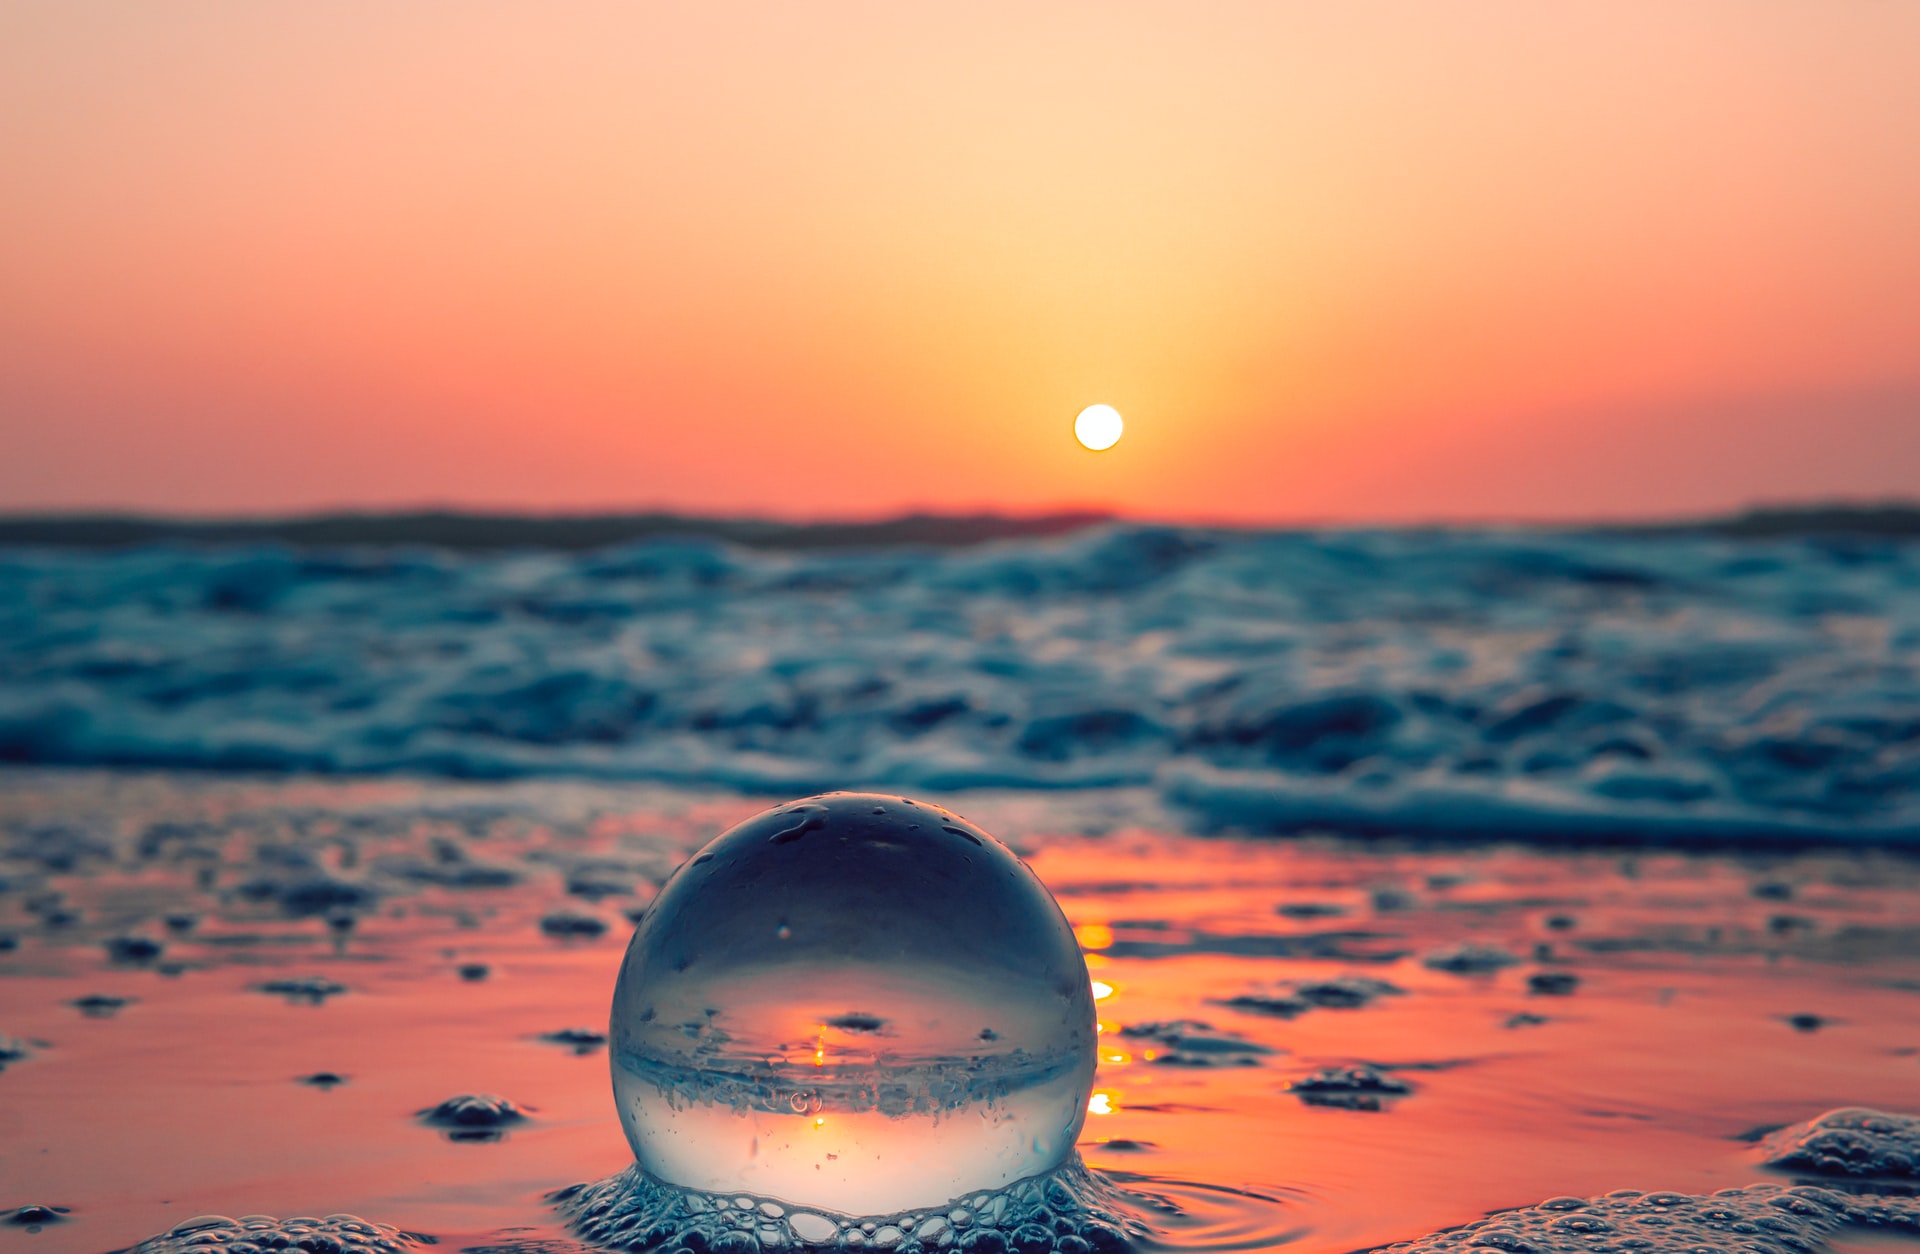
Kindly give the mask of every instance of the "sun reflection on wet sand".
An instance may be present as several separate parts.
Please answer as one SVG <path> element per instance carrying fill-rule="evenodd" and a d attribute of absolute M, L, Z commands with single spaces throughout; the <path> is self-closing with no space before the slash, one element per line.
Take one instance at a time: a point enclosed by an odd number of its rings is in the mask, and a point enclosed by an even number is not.
<path fill-rule="evenodd" d="M 1099 1069 L 1079 1150 L 1095 1169 L 1287 1196 L 1297 1249 L 1327 1254 L 1415 1236 L 1498 1208 L 1631 1187 L 1701 1193 L 1766 1177 L 1748 1133 L 1851 1104 L 1920 1111 L 1920 875 L 1914 861 L 1868 851 L 1695 854 L 1208 840 L 1138 832 L 1102 838 L 1029 836 L 1022 845 L 1098 966 Z M 189 1213 L 353 1213 L 471 1245 L 508 1226 L 558 1233 L 540 1191 L 606 1176 L 629 1160 L 606 1090 L 606 1053 L 541 1039 L 601 1014 L 634 910 L 682 856 L 756 803 L 660 790 L 221 784 L 9 776 L 0 792 L 0 823 L 86 824 L 119 852 L 67 870 L 13 869 L 0 900 L 2 1032 L 25 1051 L 0 1072 L 0 1125 L 11 1129 L 8 1194 L 74 1208 L 65 1228 L 94 1249 L 126 1245 Z M 460 1093 L 502 1095 L 530 1113 L 490 1142 L 450 1141 L 412 1116 Z M 313 882 L 320 876 L 379 891 L 344 933 L 243 885 Z M 566 890 L 571 870 L 584 862 L 623 869 L 636 891 L 595 905 Z M 836 1037 L 818 1017 L 796 1024 L 794 1062 L 831 1067 Z M 1314 1102 L 1303 1079 L 1360 1068 L 1386 1087 Z M 259 992 L 261 984 L 313 975 L 344 988 L 314 1005 Z M 601 936 L 551 936 L 539 922 L 561 907 L 608 921 Z M 151 960 L 116 959 L 106 941 L 148 935 L 163 946 Z M 161 816 L 184 833 L 142 856 L 140 837 Z M 507 868 L 463 887 L 439 865 Z M 97 1017 L 70 1005 L 91 995 L 132 999 Z M 196 925 L 173 933 L 161 919 L 190 905 Z M 434 842 L 457 842 L 462 862 L 439 864 Z M 48 893 L 76 920 L 45 924 Z M 263 850 L 311 849 L 300 867 Z M 316 812 L 329 816 L 326 836 L 301 834 Z M 805 1121 L 824 1136 L 836 1122 L 825 1109 Z"/>

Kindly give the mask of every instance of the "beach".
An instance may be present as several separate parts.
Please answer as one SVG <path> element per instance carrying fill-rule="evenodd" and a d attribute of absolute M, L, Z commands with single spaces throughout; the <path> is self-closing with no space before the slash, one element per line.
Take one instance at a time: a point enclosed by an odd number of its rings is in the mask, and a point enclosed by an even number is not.
<path fill-rule="evenodd" d="M 1837 1108 L 1920 1112 L 1920 867 L 1912 859 L 1920 553 L 1895 541 L 1397 533 L 1309 535 L 1115 527 L 962 550 L 774 553 L 668 540 L 582 555 L 260 548 L 8 553 L 0 802 L 2 1204 L 66 1209 L 2 1240 L 37 1250 L 117 1250 L 199 1215 L 354 1216 L 457 1249 L 588 1249 L 553 1195 L 627 1167 L 603 1041 L 616 968 L 634 921 L 677 866 L 719 832 L 769 805 L 827 787 L 870 787 L 943 804 L 1012 845 L 1062 904 L 1096 982 L 1100 1064 L 1079 1155 L 1134 1198 L 1152 1241 L 1172 1248 L 1350 1251 L 1410 1240 L 1543 1199 L 1852 1181 L 1795 1167 L 1780 1137 Z M 512 1104 L 470 1121 L 442 1104 L 484 1095 Z"/>
<path fill-rule="evenodd" d="M 0 3 L 0 1254 L 1920 1254 L 1920 5 L 1568 0 L 1017 4 L 292 4 Z"/>

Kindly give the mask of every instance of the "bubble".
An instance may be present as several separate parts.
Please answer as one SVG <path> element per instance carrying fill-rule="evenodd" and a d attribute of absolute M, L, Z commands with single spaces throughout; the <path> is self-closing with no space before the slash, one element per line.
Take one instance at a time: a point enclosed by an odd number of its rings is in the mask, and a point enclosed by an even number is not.
<path fill-rule="evenodd" d="M 7 1063 L 23 1060 L 31 1056 L 31 1051 L 25 1041 L 0 1033 L 0 1070 L 4 1070 Z"/>
<path fill-rule="evenodd" d="M 347 987 L 322 976 L 315 975 L 271 980 L 257 985 L 258 991 L 284 997 L 291 1003 L 320 1005 L 330 998 L 346 992 Z"/>
<path fill-rule="evenodd" d="M 1368 1065 L 1326 1068 L 1290 1083 L 1288 1089 L 1309 1105 L 1338 1107 L 1351 1110 L 1376 1111 L 1383 1109 L 1383 1102 L 1412 1093 L 1412 1086 Z"/>
<path fill-rule="evenodd" d="M 541 1034 L 538 1039 L 545 1043 L 557 1045 L 567 1048 L 580 1055 L 593 1053 L 606 1044 L 606 1036 L 602 1033 L 587 1028 L 569 1027 Z"/>
<path fill-rule="evenodd" d="M 540 920 L 540 928 L 546 935 L 558 939 L 596 939 L 607 931 L 608 925 L 604 920 L 592 915 L 561 911 L 549 914 Z"/>
<path fill-rule="evenodd" d="M 1515 1254 L 1590 1254 L 1594 1251 L 1803 1251 L 1833 1248 L 1833 1238 L 1848 1230 L 1905 1235 L 1920 1232 L 1920 1198 L 1852 1196 L 1829 1189 L 1762 1184 L 1724 1190 L 1707 1198 L 1673 1192 L 1646 1193 L 1622 1190 L 1597 1198 L 1556 1197 L 1531 1208 L 1502 1212 L 1410 1242 L 1381 1247 L 1378 1254 L 1450 1254 L 1488 1248 Z"/>
<path fill-rule="evenodd" d="M 924 1254 L 945 1250 L 971 1254 L 1014 1254 L 1024 1232 L 1028 1254 L 1127 1254 L 1151 1236 L 1149 1228 L 1134 1211 L 1137 1200 L 1072 1157 L 1042 1178 L 1022 1180 L 997 1191 L 971 1194 L 939 1205 L 865 1216 L 836 1213 L 826 1207 L 786 1206 L 727 1193 L 708 1193 L 661 1183 L 636 1164 L 609 1179 L 567 1187 L 549 1196 L 578 1235 L 596 1248 L 665 1254 L 676 1249 L 757 1254 L 768 1249 L 854 1251 L 898 1250 Z M 1035 1238 L 1043 1233 L 1049 1243 L 1043 1248 Z"/>
<path fill-rule="evenodd" d="M 200 1216 L 181 1222 L 167 1232 L 139 1243 L 128 1254 L 258 1254 L 263 1250 L 330 1251 L 334 1254 L 407 1254 L 420 1248 L 423 1241 L 387 1225 L 369 1222 L 349 1214 L 334 1214 L 323 1218 L 299 1217 L 281 1220 L 257 1214 L 236 1219 L 218 1215 Z"/>
<path fill-rule="evenodd" d="M 1502 949 L 1481 944 L 1467 943 L 1454 948 L 1433 953 L 1424 960 L 1424 965 L 1431 969 L 1457 974 L 1470 975 L 1491 973 L 1519 963 L 1521 959 Z"/>
<path fill-rule="evenodd" d="M 136 999 L 104 994 L 89 994 L 72 1000 L 68 1004 L 77 1009 L 84 1015 L 94 1018 L 106 1018 L 111 1017 L 126 1006 L 134 1003 Z"/>
<path fill-rule="evenodd" d="M 1208 1023 L 1194 1019 L 1126 1025 L 1119 1030 L 1122 1037 L 1143 1041 L 1153 1047 L 1146 1051 L 1146 1057 L 1158 1065 L 1200 1067 L 1257 1065 L 1259 1059 L 1272 1053 L 1270 1048 L 1234 1035 L 1217 1031 Z"/>
<path fill-rule="evenodd" d="M 640 1169 L 660 1182 L 715 1194 L 745 1194 L 844 1215 L 894 1215 L 1038 1176 L 1067 1163 L 1086 1114 L 1095 1063 L 1095 1018 L 1089 976 L 1070 927 L 1044 886 L 1005 845 L 943 809 L 894 797 L 840 792 L 766 811 L 723 834 L 680 869 L 658 895 L 632 938 L 616 984 L 610 1033 L 612 1070 L 620 1117 Z"/>
<path fill-rule="evenodd" d="M 1766 1165 L 1777 1170 L 1816 1176 L 1874 1178 L 1904 1181 L 1920 1180 L 1920 1117 L 1860 1108 L 1842 1108 L 1803 1124 L 1783 1129 L 1765 1139 Z"/>
<path fill-rule="evenodd" d="M 443 1129 L 449 1141 L 496 1141 L 504 1137 L 505 1129 L 528 1120 L 528 1109 L 500 1096 L 489 1094 L 463 1094 L 448 1098 L 436 1105 L 416 1112 L 417 1117 L 425 1124 Z"/>
<path fill-rule="evenodd" d="M 161 942 L 142 936 L 123 936 L 109 939 L 103 944 L 112 962 L 127 964 L 138 964 L 152 961 L 160 956 L 164 948 Z"/>
<path fill-rule="evenodd" d="M 61 1222 L 65 1219 L 69 1208 L 34 1204 L 28 1204 L 0 1214 L 7 1223 L 25 1228 L 36 1233 L 45 1226 Z"/>

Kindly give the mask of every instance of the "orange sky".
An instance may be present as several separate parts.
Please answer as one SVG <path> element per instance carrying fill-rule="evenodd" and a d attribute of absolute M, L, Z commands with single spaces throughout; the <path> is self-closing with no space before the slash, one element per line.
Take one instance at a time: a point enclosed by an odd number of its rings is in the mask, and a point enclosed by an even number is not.
<path fill-rule="evenodd" d="M 1711 510 L 1759 500 L 1920 492 L 1920 4 L 1590 2 L 825 5 L 98 3 L 0 0 L 0 509 L 102 506 L 216 513 L 439 503 L 546 509 L 664 507 L 796 516 L 1089 505 L 1160 516 L 1282 520 L 1595 516 Z M 1072 416 L 1094 400 L 1116 405 L 1130 425 L 1115 451 L 1090 455 L 1071 441 Z"/>

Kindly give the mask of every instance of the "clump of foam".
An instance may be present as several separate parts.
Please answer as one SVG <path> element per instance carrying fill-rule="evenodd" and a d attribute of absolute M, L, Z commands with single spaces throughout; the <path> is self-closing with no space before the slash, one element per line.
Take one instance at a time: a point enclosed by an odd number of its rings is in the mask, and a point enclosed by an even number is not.
<path fill-rule="evenodd" d="M 153 961 L 163 953 L 164 945 L 160 942 L 144 936 L 131 935 L 111 938 L 103 943 L 111 962 L 134 965 Z"/>
<path fill-rule="evenodd" d="M 1920 1181 L 1920 1118 L 1860 1108 L 1843 1108 L 1774 1133 L 1765 1140 L 1766 1166 L 1785 1172 L 1867 1180 Z"/>
<path fill-rule="evenodd" d="M 72 1000 L 68 1004 L 90 1018 L 104 1018 L 111 1017 L 125 1007 L 136 1002 L 134 998 L 102 994 L 89 994 Z"/>
<path fill-rule="evenodd" d="M 1348 975 L 1324 979 L 1295 981 L 1274 993 L 1250 993 L 1223 1000 L 1219 1004 L 1241 1012 L 1290 1019 L 1314 1009 L 1359 1009 L 1384 996 L 1404 995 L 1404 990 L 1389 982 L 1369 977 Z"/>
<path fill-rule="evenodd" d="M 31 1056 L 32 1052 L 25 1041 L 0 1033 L 0 1071 L 4 1071 L 7 1064 L 23 1060 Z"/>
<path fill-rule="evenodd" d="M 463 1094 L 448 1098 L 436 1105 L 415 1113 L 422 1123 L 443 1129 L 448 1139 L 463 1141 L 491 1141 L 501 1139 L 509 1128 L 528 1120 L 528 1109 L 500 1096 L 489 1094 Z"/>
<path fill-rule="evenodd" d="M 605 1046 L 607 1038 L 604 1033 L 582 1027 L 569 1027 L 541 1034 L 538 1039 L 545 1043 L 562 1046 L 579 1055 L 589 1054 Z"/>
<path fill-rule="evenodd" d="M 1380 1254 L 1441 1254 L 1454 1251 L 1495 1250 L 1508 1254 L 1591 1254 L 1593 1250 L 1666 1251 L 1689 1254 L 1794 1254 L 1826 1245 L 1832 1235 L 1849 1226 L 1920 1236 L 1920 1199 L 1856 1196 L 1826 1188 L 1762 1184 L 1725 1190 L 1709 1196 L 1624 1190 L 1589 1199 L 1560 1196 L 1530 1208 L 1495 1213 L 1484 1219 L 1408 1242 L 1380 1247 Z"/>
<path fill-rule="evenodd" d="M 411 1235 L 392 1227 L 363 1220 L 350 1214 L 334 1214 L 322 1218 L 300 1217 L 281 1220 L 257 1214 L 236 1219 L 215 1215 L 192 1218 L 131 1248 L 126 1254 L 254 1254 L 269 1250 L 324 1251 L 328 1254 L 404 1254 L 422 1247 Z"/>
<path fill-rule="evenodd" d="M 64 1222 L 69 1212 L 68 1207 L 37 1204 L 27 1204 L 0 1215 L 0 1221 L 13 1226 L 25 1228 L 29 1233 L 37 1233 L 47 1226 Z"/>
<path fill-rule="evenodd" d="M 1464 975 L 1473 975 L 1495 972 L 1520 963 L 1521 959 L 1503 949 L 1481 944 L 1468 943 L 1430 954 L 1424 960 L 1424 965 L 1431 969 Z"/>
<path fill-rule="evenodd" d="M 258 991 L 286 998 L 290 1003 L 320 1005 L 330 998 L 348 992 L 346 986 L 319 975 L 282 978 L 264 982 L 256 986 Z"/>
<path fill-rule="evenodd" d="M 571 911 L 558 911 L 544 916 L 540 921 L 540 927 L 543 933 L 556 939 L 569 940 L 591 940 L 603 935 L 608 929 L 607 923 L 597 916 Z"/>
<path fill-rule="evenodd" d="M 719 1193 L 662 1185 L 636 1166 L 606 1180 L 570 1187 L 552 1196 L 580 1236 L 606 1248 L 631 1251 L 684 1249 L 709 1254 L 758 1254 L 762 1250 L 811 1248 L 908 1254 L 951 1249 L 970 1254 L 1121 1254 L 1148 1233 L 1138 1220 L 1118 1218 L 1124 1201 L 1114 1186 L 1086 1169 L 1076 1156 L 1048 1176 L 958 1198 L 944 1204 L 882 1215 L 850 1216 L 816 1207 L 797 1206 L 746 1194 Z"/>
<path fill-rule="evenodd" d="M 1218 1031 L 1210 1024 L 1196 1019 L 1128 1025 L 1120 1029 L 1120 1035 L 1126 1038 L 1143 1041 L 1154 1047 L 1146 1051 L 1146 1057 L 1157 1065 L 1200 1067 L 1257 1065 L 1260 1058 L 1274 1053 L 1271 1048 L 1235 1035 Z"/>
<path fill-rule="evenodd" d="M 1383 1109 L 1383 1103 L 1410 1094 L 1413 1090 L 1411 1085 L 1370 1066 L 1356 1066 L 1326 1068 L 1291 1082 L 1287 1089 L 1308 1105 L 1376 1112 Z"/>

